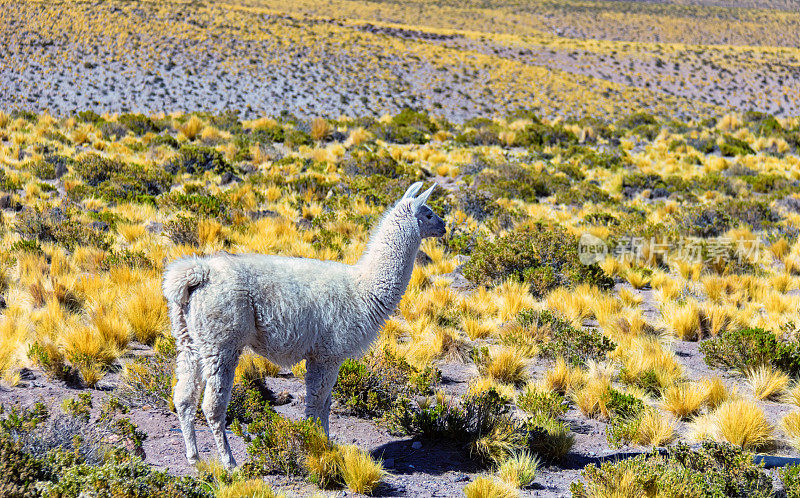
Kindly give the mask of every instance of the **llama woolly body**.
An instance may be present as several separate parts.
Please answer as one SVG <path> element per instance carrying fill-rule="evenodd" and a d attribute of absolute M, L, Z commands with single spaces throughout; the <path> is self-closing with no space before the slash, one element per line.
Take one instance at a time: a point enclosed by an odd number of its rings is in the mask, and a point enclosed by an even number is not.
<path fill-rule="evenodd" d="M 253 254 L 236 255 L 226 254 L 181 259 L 170 264 L 165 271 L 163 288 L 168 304 L 178 351 L 174 399 L 190 463 L 198 460 L 194 432 L 194 414 L 199 394 L 206 388 L 202 404 L 224 465 L 235 466 L 224 429 L 225 416 L 239 355 L 246 346 L 279 365 L 289 366 L 306 359 L 306 415 L 320 419 L 327 434 L 332 388 L 343 360 L 360 356 L 376 338 L 379 330 L 401 299 L 410 279 L 415 258 L 422 238 L 444 235 L 444 222 L 424 204 L 434 187 L 414 199 L 421 184 L 411 186 L 401 200 L 385 214 L 375 230 L 361 259 L 354 265 L 310 259 Z"/>

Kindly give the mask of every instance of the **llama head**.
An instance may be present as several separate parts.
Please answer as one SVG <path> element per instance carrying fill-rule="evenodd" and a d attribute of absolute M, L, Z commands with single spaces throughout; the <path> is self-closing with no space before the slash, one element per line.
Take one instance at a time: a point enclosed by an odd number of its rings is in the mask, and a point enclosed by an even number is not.
<path fill-rule="evenodd" d="M 437 215 L 425 204 L 436 185 L 432 185 L 428 190 L 415 197 L 416 192 L 421 188 L 423 182 L 416 182 L 408 188 L 398 206 L 406 216 L 413 216 L 419 231 L 420 238 L 437 237 L 442 237 L 446 232 L 445 222 Z"/>

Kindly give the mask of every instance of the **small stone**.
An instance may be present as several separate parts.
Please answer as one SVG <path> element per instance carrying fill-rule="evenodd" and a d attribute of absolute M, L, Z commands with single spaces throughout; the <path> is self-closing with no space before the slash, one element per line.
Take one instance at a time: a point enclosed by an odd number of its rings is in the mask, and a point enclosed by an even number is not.
<path fill-rule="evenodd" d="M 221 176 L 220 184 L 222 185 L 226 185 L 230 183 L 233 179 L 233 177 L 232 173 L 228 172 L 224 172 Z"/>
<path fill-rule="evenodd" d="M 423 266 L 432 263 L 433 261 L 431 257 L 428 254 L 421 250 L 419 250 L 416 256 L 415 263 L 418 265 Z"/>
<path fill-rule="evenodd" d="M 149 233 L 156 234 L 160 234 L 163 230 L 164 226 L 162 222 L 149 221 L 145 226 L 145 230 Z"/>
<path fill-rule="evenodd" d="M 31 380 L 35 379 L 35 375 L 34 372 L 27 368 L 23 367 L 19 372 L 21 381 L 22 380 Z"/>
<path fill-rule="evenodd" d="M 289 391 L 284 390 L 277 394 L 274 399 L 272 403 L 275 406 L 281 406 L 287 404 L 291 402 L 293 398 Z"/>
<path fill-rule="evenodd" d="M 412 443 L 411 447 L 416 450 L 417 449 L 421 449 L 422 447 L 422 443 L 418 441 L 416 441 Z"/>
<path fill-rule="evenodd" d="M 297 221 L 296 225 L 298 229 L 303 230 L 308 230 L 312 228 L 312 223 L 308 219 L 302 218 L 301 219 Z"/>
<path fill-rule="evenodd" d="M 454 481 L 457 482 L 464 482 L 469 481 L 469 476 L 465 474 L 461 473 L 457 474 L 456 475 Z"/>
<path fill-rule="evenodd" d="M 107 232 L 109 231 L 109 227 L 108 223 L 101 221 L 93 221 L 90 226 L 95 230 L 98 231 L 103 232 Z"/>
<path fill-rule="evenodd" d="M 10 205 L 12 204 L 11 199 L 11 195 L 9 194 L 3 194 L 1 195 L 0 196 L 0 209 L 7 209 L 12 206 Z"/>
<path fill-rule="evenodd" d="M 6 308 L 7 306 L 7 304 L 4 297 L 2 296 L 0 296 L 0 310 L 2 310 Z"/>

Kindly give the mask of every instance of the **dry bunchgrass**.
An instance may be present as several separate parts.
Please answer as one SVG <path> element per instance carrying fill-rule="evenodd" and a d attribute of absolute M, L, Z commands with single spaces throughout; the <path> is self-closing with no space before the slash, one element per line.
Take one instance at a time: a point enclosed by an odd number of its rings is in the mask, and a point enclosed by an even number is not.
<path fill-rule="evenodd" d="M 243 353 L 240 357 L 235 373 L 235 378 L 239 381 L 251 381 L 262 380 L 266 377 L 276 377 L 280 371 L 280 367 L 274 364 L 264 357 L 253 353 Z"/>
<path fill-rule="evenodd" d="M 148 282 L 134 288 L 124 308 L 124 315 L 130 326 L 133 337 L 138 341 L 145 344 L 153 344 L 156 338 L 167 330 L 169 319 L 166 303 L 161 292 L 161 285 L 157 282 Z"/>
<path fill-rule="evenodd" d="M 525 357 L 513 348 L 494 348 L 490 350 L 488 358 L 485 363 L 480 368 L 481 372 L 486 376 L 499 382 L 514 385 L 520 385 L 526 382 L 528 377 L 525 367 Z"/>
<path fill-rule="evenodd" d="M 262 479 L 249 479 L 247 480 L 235 481 L 229 484 L 225 484 L 221 485 L 216 494 L 217 498 L 285 498 L 286 495 L 282 493 L 278 494 L 273 491 L 269 484 Z"/>
<path fill-rule="evenodd" d="M 716 376 L 710 379 L 704 379 L 702 383 L 705 390 L 705 396 L 706 404 L 710 409 L 714 409 L 722 403 L 732 398 L 735 393 L 729 390 L 722 381 L 720 377 Z"/>
<path fill-rule="evenodd" d="M 496 330 L 496 326 L 492 321 L 484 319 L 468 317 L 464 316 L 462 319 L 461 325 L 464 331 L 471 340 L 483 339 L 492 335 Z"/>
<path fill-rule="evenodd" d="M 479 477 L 464 487 L 463 491 L 466 498 L 515 498 L 519 496 L 519 491 L 515 488 L 503 482 L 484 477 Z"/>
<path fill-rule="evenodd" d="M 527 452 L 517 452 L 500 465 L 497 473 L 499 478 L 507 484 L 516 488 L 523 488 L 528 486 L 535 480 L 536 474 L 540 466 L 540 460 L 536 457 Z"/>
<path fill-rule="evenodd" d="M 582 412 L 584 416 L 591 418 L 601 418 L 605 419 L 609 417 L 608 400 L 608 394 L 611 388 L 611 385 L 608 379 L 592 378 L 587 381 L 585 385 L 571 392 L 571 399 L 578 409 Z"/>
<path fill-rule="evenodd" d="M 614 358 L 621 362 L 623 367 L 620 372 L 620 380 L 628 384 L 636 385 L 640 379 L 652 373 L 660 388 L 668 387 L 683 378 L 684 373 L 682 365 L 678 362 L 673 353 L 663 347 L 658 337 L 644 335 L 623 340 L 619 337 L 617 350 L 613 354 Z"/>
<path fill-rule="evenodd" d="M 702 384 L 692 383 L 679 383 L 667 387 L 662 394 L 662 407 L 667 411 L 673 414 L 680 419 L 687 419 L 697 414 L 702 408 L 705 403 L 708 390 Z"/>
<path fill-rule="evenodd" d="M 786 393 L 790 380 L 789 376 L 782 372 L 765 365 L 751 370 L 746 373 L 747 381 L 752 390 L 755 397 L 760 400 L 774 400 Z"/>
<path fill-rule="evenodd" d="M 785 415 L 781 420 L 781 426 L 788 437 L 790 444 L 796 449 L 800 449 L 800 411 L 794 411 Z"/>
<path fill-rule="evenodd" d="M 341 477 L 347 487 L 354 493 L 371 494 L 378 486 L 387 474 L 383 467 L 381 462 L 375 460 L 367 453 L 352 445 L 346 445 L 338 448 L 340 459 L 340 471 Z"/>
<path fill-rule="evenodd" d="M 662 310 L 662 314 L 668 330 L 679 339 L 687 341 L 695 341 L 700 339 L 703 334 L 702 326 L 703 318 L 699 307 L 695 301 L 690 301 L 683 304 L 673 303 L 665 305 Z"/>
<path fill-rule="evenodd" d="M 564 359 L 559 357 L 554 363 L 553 367 L 547 370 L 545 374 L 543 383 L 546 388 L 561 394 L 577 389 L 586 382 L 586 375 L 578 368 L 573 368 L 568 365 Z"/>
<path fill-rule="evenodd" d="M 663 446 L 672 442 L 675 438 L 675 427 L 672 421 L 663 416 L 658 410 L 652 409 L 646 409 L 641 418 L 636 436 L 638 444 L 645 446 Z"/>
<path fill-rule="evenodd" d="M 473 377 L 469 382 L 467 390 L 469 394 L 477 394 L 485 392 L 492 389 L 502 396 L 508 399 L 514 399 L 516 395 L 516 390 L 512 385 L 501 383 L 492 378 L 481 376 Z"/>
<path fill-rule="evenodd" d="M 723 403 L 711 413 L 711 418 L 714 438 L 742 447 L 743 449 L 759 451 L 771 447 L 773 443 L 773 428 L 766 418 L 762 409 L 752 401 L 741 399 L 737 399 Z"/>

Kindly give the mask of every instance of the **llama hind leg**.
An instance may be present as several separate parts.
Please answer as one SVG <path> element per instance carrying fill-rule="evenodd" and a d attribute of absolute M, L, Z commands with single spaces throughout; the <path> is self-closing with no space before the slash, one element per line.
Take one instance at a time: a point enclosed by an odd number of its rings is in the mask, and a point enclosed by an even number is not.
<path fill-rule="evenodd" d="M 185 445 L 187 461 L 191 464 L 199 462 L 199 454 L 197 448 L 194 423 L 199 395 L 202 389 L 199 364 L 197 359 L 190 351 L 181 351 L 177 359 L 176 374 L 177 382 L 174 388 L 173 400 L 180 423 Z"/>
<path fill-rule="evenodd" d="M 331 391 L 337 379 L 340 364 L 337 362 L 330 364 L 307 360 L 306 383 L 306 402 L 305 417 L 313 419 L 319 419 L 325 434 L 329 436 L 329 416 L 332 399 Z"/>
<path fill-rule="evenodd" d="M 230 398 L 239 351 L 231 350 L 222 350 L 207 358 L 209 360 L 205 366 L 205 389 L 202 407 L 215 441 L 220 459 L 225 467 L 231 469 L 235 467 L 236 463 L 231 450 L 226 433 L 226 413 Z"/>

